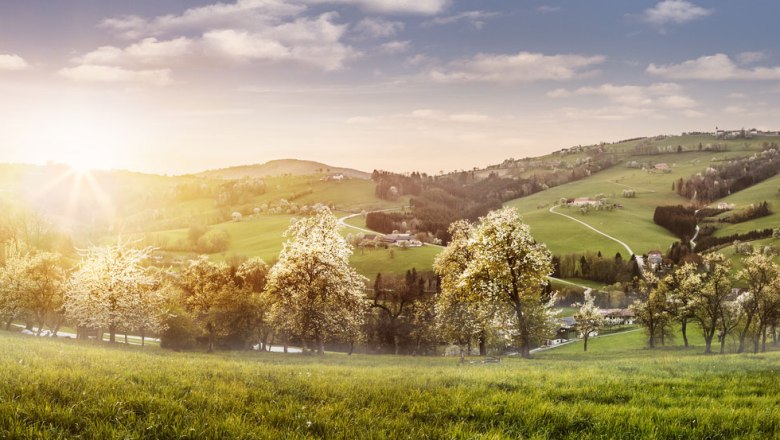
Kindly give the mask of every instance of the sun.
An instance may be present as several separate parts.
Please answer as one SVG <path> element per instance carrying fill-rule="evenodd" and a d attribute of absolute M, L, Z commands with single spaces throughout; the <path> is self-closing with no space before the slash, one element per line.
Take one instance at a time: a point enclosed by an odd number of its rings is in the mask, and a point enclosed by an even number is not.
<path fill-rule="evenodd" d="M 74 172 L 78 174 L 86 174 L 96 170 L 106 169 L 110 167 L 107 160 L 94 153 L 94 151 L 90 152 L 85 150 L 72 150 L 70 155 L 62 160 L 62 163 L 70 168 Z"/>
<path fill-rule="evenodd" d="M 67 165 L 75 172 L 84 173 L 95 170 L 103 170 L 120 168 L 132 151 L 136 132 L 131 125 L 133 119 L 119 110 L 107 109 L 102 110 L 95 105 L 82 105 L 65 106 L 51 111 L 42 119 L 46 128 L 38 133 L 35 140 L 38 151 L 41 153 L 40 162 L 52 162 Z"/>

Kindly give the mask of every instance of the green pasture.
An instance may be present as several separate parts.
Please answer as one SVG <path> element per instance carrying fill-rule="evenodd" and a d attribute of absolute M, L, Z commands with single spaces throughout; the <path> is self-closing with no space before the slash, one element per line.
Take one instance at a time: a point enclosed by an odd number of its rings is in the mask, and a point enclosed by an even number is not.
<path fill-rule="evenodd" d="M 459 363 L 456 358 L 328 354 L 324 357 L 240 352 L 209 354 L 167 352 L 159 349 L 41 339 L 0 332 L 0 438 L 193 438 L 301 438 L 620 439 L 653 438 L 768 439 L 780 436 L 780 352 L 757 355 L 704 356 L 700 346 L 685 350 L 677 346 L 652 351 L 643 348 L 643 334 L 639 331 L 592 339 L 585 354 L 578 343 L 539 353 L 531 360 L 504 357 L 500 363 Z"/>

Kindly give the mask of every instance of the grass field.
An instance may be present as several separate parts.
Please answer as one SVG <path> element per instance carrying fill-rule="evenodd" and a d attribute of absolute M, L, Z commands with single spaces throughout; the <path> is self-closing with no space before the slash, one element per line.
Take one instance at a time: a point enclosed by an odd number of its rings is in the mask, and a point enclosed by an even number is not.
<path fill-rule="evenodd" d="M 621 164 L 578 181 L 555 187 L 505 204 L 517 208 L 531 227 L 532 234 L 540 241 L 545 242 L 555 254 L 589 251 L 606 253 L 625 252 L 617 243 L 595 233 L 575 222 L 549 212 L 549 208 L 562 198 L 593 197 L 597 194 L 605 194 L 611 202 L 623 204 L 623 208 L 612 211 L 591 211 L 584 215 L 577 209 L 559 208 L 559 212 L 572 216 L 628 244 L 635 253 L 641 254 L 654 250 L 665 250 L 678 238 L 652 221 L 654 209 L 658 205 L 689 204 L 688 200 L 678 196 L 672 189 L 672 183 L 681 178 L 686 179 L 693 174 L 700 172 L 711 164 L 736 155 L 743 155 L 756 150 L 758 144 L 752 142 L 751 150 L 747 151 L 733 144 L 731 151 L 718 153 L 704 152 L 691 152 L 629 157 L 625 160 L 649 161 L 656 163 L 668 163 L 672 168 L 672 173 L 650 173 L 642 170 L 628 168 Z M 724 199 L 740 206 L 763 200 L 778 201 L 777 190 L 780 180 L 779 176 Z M 778 223 L 780 213 L 769 217 L 725 228 L 717 234 L 728 234 L 734 231 L 749 230 Z M 703 139 L 699 136 L 684 136 L 666 141 L 675 144 L 694 145 Z M 635 189 L 636 198 L 622 198 L 622 190 Z"/>
<path fill-rule="evenodd" d="M 257 218 L 246 218 L 239 222 L 227 222 L 212 226 L 212 228 L 225 230 L 230 237 L 230 244 L 227 251 L 211 255 L 216 259 L 223 259 L 233 255 L 261 258 L 270 264 L 277 259 L 285 239 L 283 235 L 294 217 L 287 215 L 276 215 L 274 216 L 261 216 Z M 418 248 L 403 249 L 396 247 L 385 249 L 355 249 L 350 263 L 362 274 L 372 279 L 378 272 L 387 273 L 402 273 L 415 267 L 420 272 L 431 270 L 434 257 L 442 250 L 431 245 Z M 170 242 L 187 239 L 188 229 L 179 229 L 157 233 L 165 235 Z M 342 234 L 354 233 L 358 231 L 342 227 Z"/>
<path fill-rule="evenodd" d="M 780 174 L 739 192 L 733 194 L 721 200 L 724 202 L 733 203 L 736 210 L 742 209 L 754 203 L 759 203 L 765 201 L 769 202 L 770 208 L 773 213 L 769 216 L 751 220 L 743 223 L 721 225 L 714 235 L 719 236 L 725 236 L 738 233 L 742 233 L 757 229 L 774 228 L 780 227 L 780 190 Z"/>
<path fill-rule="evenodd" d="M 699 355 L 700 349 L 644 350 L 641 331 L 593 339 L 586 354 L 575 344 L 538 354 L 534 360 L 506 358 L 499 364 L 458 364 L 455 358 L 406 357 L 329 354 L 323 358 L 265 353 L 171 353 L 152 348 L 110 347 L 77 342 L 44 340 L 0 332 L 0 438 L 315 438 L 532 438 L 536 439 L 645 438 L 776 438 L 780 433 L 780 354 L 709 356 Z"/>

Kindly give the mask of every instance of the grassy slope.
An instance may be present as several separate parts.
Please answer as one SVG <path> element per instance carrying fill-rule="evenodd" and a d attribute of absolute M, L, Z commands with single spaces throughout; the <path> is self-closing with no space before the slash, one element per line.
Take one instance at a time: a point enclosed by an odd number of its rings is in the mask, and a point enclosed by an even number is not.
<path fill-rule="evenodd" d="M 277 259 L 285 240 L 283 234 L 289 226 L 293 216 L 283 215 L 263 216 L 256 219 L 247 218 L 240 222 L 229 222 L 211 226 L 226 231 L 230 237 L 230 248 L 225 252 L 212 255 L 213 258 L 220 259 L 233 255 L 238 255 L 251 257 L 256 256 L 261 258 L 270 263 Z M 367 249 L 363 252 L 357 248 L 351 259 L 352 265 L 363 275 L 372 278 L 379 272 L 388 273 L 401 273 L 413 268 L 423 271 L 431 270 L 433 259 L 441 249 L 436 247 L 426 246 L 421 248 L 401 249 L 393 246 L 388 249 Z M 187 239 L 187 229 L 179 229 L 162 233 L 172 242 Z M 345 234 L 356 231 L 343 228 L 341 233 Z"/>
<path fill-rule="evenodd" d="M 618 244 L 588 230 L 576 223 L 548 212 L 549 208 L 561 198 L 592 197 L 602 192 L 614 202 L 623 204 L 624 208 L 609 212 L 590 212 L 584 216 L 576 209 L 559 208 L 560 212 L 573 216 L 612 236 L 624 241 L 638 254 L 657 249 L 664 250 L 677 239 L 669 232 L 653 223 L 652 218 L 656 205 L 689 204 L 688 200 L 680 197 L 672 191 L 672 183 L 680 178 L 687 179 L 690 175 L 700 172 L 712 163 L 717 163 L 725 158 L 749 154 L 758 151 L 762 138 L 750 141 L 751 147 L 747 150 L 743 147 L 744 141 L 729 141 L 729 151 L 717 153 L 696 151 L 648 156 L 624 156 L 624 161 L 635 160 L 640 162 L 667 163 L 673 167 L 672 173 L 650 173 L 637 169 L 630 169 L 621 164 L 581 180 L 563 185 L 526 197 L 507 202 L 506 206 L 514 206 L 523 214 L 535 238 L 546 243 L 554 253 L 580 252 L 586 250 L 612 254 L 617 251 L 626 252 Z M 749 203 L 762 200 L 777 199 L 771 188 L 776 192 L 780 176 L 761 184 L 761 190 L 734 194 L 732 203 Z M 680 136 L 654 142 L 659 145 L 682 145 L 687 148 L 692 148 L 700 142 L 704 144 L 716 142 L 713 138 L 705 136 Z M 631 152 L 634 142 L 609 146 L 611 152 Z M 762 219 L 760 223 L 742 224 L 749 230 L 778 220 L 774 217 Z M 630 187 L 636 191 L 636 198 L 621 198 L 622 190 Z"/>
<path fill-rule="evenodd" d="M 758 203 L 764 201 L 768 201 L 773 214 L 769 216 L 756 219 L 746 222 L 731 225 L 727 224 L 721 226 L 715 234 L 717 236 L 725 236 L 737 233 L 742 233 L 757 229 L 774 228 L 780 227 L 780 192 L 777 191 L 780 186 L 780 175 L 778 175 L 744 190 L 733 194 L 720 201 L 736 204 L 735 209 L 739 210 L 748 206 L 753 203 Z"/>
<path fill-rule="evenodd" d="M 329 355 L 323 358 L 276 354 L 231 353 L 212 355 L 144 350 L 29 338 L 0 332 L 0 437 L 163 438 L 301 438 L 306 437 L 355 438 L 772 438 L 780 433 L 780 352 L 754 356 L 704 356 L 681 350 L 648 351 L 640 348 L 642 336 L 639 332 L 593 340 L 590 353 L 583 355 L 574 345 L 538 355 L 536 360 L 505 359 L 499 364 L 460 365 L 452 358 Z"/>

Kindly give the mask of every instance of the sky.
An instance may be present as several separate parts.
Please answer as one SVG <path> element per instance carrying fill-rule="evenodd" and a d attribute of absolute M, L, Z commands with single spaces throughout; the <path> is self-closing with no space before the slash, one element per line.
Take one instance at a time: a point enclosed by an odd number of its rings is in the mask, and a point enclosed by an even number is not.
<path fill-rule="evenodd" d="M 657 1 L 593 0 L 294 0 L 180 1 L 166 0 L 3 0 L 0 4 L 0 162 L 65 163 L 79 167 L 116 168 L 158 173 L 177 174 L 285 158 L 317 160 L 334 166 L 434 173 L 490 165 L 506 159 L 539 155 L 565 147 L 660 134 L 742 128 L 780 129 L 780 25 L 780 3 L 775 0 Z"/>

